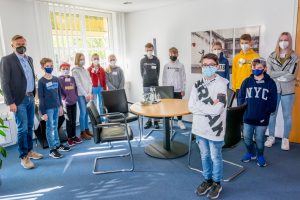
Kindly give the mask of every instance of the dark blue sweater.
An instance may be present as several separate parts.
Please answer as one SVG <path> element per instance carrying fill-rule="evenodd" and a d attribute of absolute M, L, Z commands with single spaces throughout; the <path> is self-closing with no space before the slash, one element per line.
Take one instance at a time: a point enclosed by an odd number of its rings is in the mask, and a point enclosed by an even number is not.
<path fill-rule="evenodd" d="M 46 110 L 48 109 L 57 108 L 61 106 L 62 105 L 62 101 L 60 91 L 59 79 L 57 77 L 53 76 L 54 77 L 50 80 L 47 79 L 43 77 L 38 81 L 38 90 L 39 104 L 39 108 L 42 115 L 46 114 Z"/>
<path fill-rule="evenodd" d="M 224 78 L 227 78 L 225 79 L 229 80 L 229 63 L 228 61 L 224 56 L 222 51 L 219 58 L 219 65 L 220 69 L 217 72 L 217 74 Z"/>
<path fill-rule="evenodd" d="M 249 77 L 243 81 L 242 85 L 239 91 L 238 98 L 238 105 L 247 104 L 247 108 L 244 114 L 244 123 L 257 126 L 267 126 L 269 123 L 270 114 L 275 112 L 277 104 L 277 89 L 274 80 L 270 78 L 269 74 L 264 73 L 264 78 L 259 81 L 255 80 L 253 74 Z"/>

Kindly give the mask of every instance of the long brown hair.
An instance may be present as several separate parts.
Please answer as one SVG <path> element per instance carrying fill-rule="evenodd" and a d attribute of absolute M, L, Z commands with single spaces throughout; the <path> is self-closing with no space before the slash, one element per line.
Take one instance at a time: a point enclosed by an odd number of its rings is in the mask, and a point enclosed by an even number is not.
<path fill-rule="evenodd" d="M 76 53 L 75 58 L 75 64 L 74 62 L 75 66 L 79 66 L 80 62 L 80 60 L 81 56 L 85 56 L 84 55 L 83 53 Z"/>
<path fill-rule="evenodd" d="M 287 49 L 287 52 L 286 57 L 290 57 L 292 52 L 293 52 L 292 45 L 292 37 L 290 33 L 288 32 L 282 32 L 279 37 L 277 41 L 276 48 L 275 47 L 276 57 L 279 57 L 280 55 L 280 45 L 279 47 L 280 38 L 284 35 L 288 36 L 288 39 L 289 45 Z"/>

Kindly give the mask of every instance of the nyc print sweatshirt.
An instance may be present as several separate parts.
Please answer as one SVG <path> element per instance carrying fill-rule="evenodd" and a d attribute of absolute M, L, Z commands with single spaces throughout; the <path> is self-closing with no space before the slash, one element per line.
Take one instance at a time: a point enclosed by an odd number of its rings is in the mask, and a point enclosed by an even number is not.
<path fill-rule="evenodd" d="M 193 114 L 192 133 L 200 136 L 209 140 L 216 141 L 223 141 L 224 139 L 226 123 L 226 108 L 227 92 L 227 88 L 228 80 L 216 75 L 215 79 L 209 81 L 203 78 L 195 83 L 192 89 L 188 105 L 190 110 Z M 214 100 L 219 99 L 218 103 L 214 105 Z"/>

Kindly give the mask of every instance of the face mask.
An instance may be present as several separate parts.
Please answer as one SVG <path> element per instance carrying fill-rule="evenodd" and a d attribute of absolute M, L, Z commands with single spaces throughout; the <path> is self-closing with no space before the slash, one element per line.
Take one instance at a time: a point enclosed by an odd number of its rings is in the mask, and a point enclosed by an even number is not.
<path fill-rule="evenodd" d="M 250 49 L 250 45 L 248 44 L 241 44 L 241 49 L 245 52 L 246 52 Z"/>
<path fill-rule="evenodd" d="M 202 74 L 206 77 L 210 77 L 214 75 L 217 71 L 217 68 L 213 66 L 208 66 L 203 68 L 202 69 Z"/>
<path fill-rule="evenodd" d="M 260 76 L 264 71 L 263 69 L 255 69 L 251 71 L 253 72 L 252 73 L 256 76 Z"/>
<path fill-rule="evenodd" d="M 48 67 L 44 68 L 46 73 L 51 74 L 53 71 L 53 67 Z"/>
<path fill-rule="evenodd" d="M 85 60 L 80 60 L 79 65 L 82 66 L 85 64 Z"/>
<path fill-rule="evenodd" d="M 279 46 L 281 49 L 285 49 L 289 46 L 289 42 L 287 41 L 280 41 L 279 44 Z"/>
<path fill-rule="evenodd" d="M 94 66 L 97 66 L 99 64 L 99 60 L 94 60 L 92 61 Z"/>
<path fill-rule="evenodd" d="M 62 75 L 69 75 L 70 71 L 69 69 L 65 69 L 67 70 L 62 70 L 61 74 L 62 72 Z"/>
<path fill-rule="evenodd" d="M 16 48 L 16 52 L 19 54 L 24 54 L 26 51 L 26 47 L 25 46 L 21 46 Z"/>
<path fill-rule="evenodd" d="M 152 58 L 153 51 L 147 51 L 147 56 L 148 58 Z"/>
<path fill-rule="evenodd" d="M 214 55 L 215 54 L 219 57 L 220 57 L 221 51 L 222 50 L 213 50 Z"/>
<path fill-rule="evenodd" d="M 177 56 L 170 56 L 170 58 L 173 62 L 177 60 Z"/>
<path fill-rule="evenodd" d="M 115 66 L 116 62 L 117 61 L 110 61 L 110 64 L 113 68 Z"/>

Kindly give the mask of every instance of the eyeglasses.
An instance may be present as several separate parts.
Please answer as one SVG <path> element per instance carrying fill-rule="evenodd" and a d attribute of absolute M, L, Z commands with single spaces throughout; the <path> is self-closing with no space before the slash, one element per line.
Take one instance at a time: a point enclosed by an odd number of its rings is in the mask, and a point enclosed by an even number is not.
<path fill-rule="evenodd" d="M 212 67 L 210 66 L 214 67 L 217 67 L 219 65 L 215 64 L 203 64 L 201 65 L 203 68 L 208 67 Z"/>

